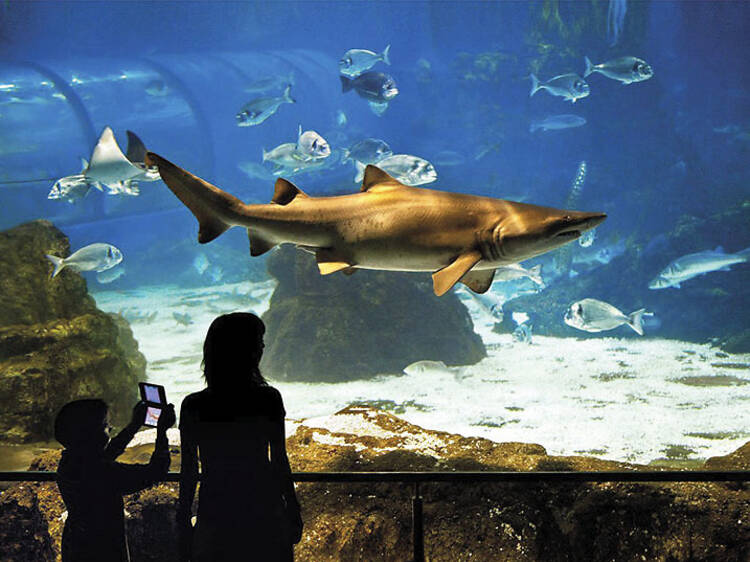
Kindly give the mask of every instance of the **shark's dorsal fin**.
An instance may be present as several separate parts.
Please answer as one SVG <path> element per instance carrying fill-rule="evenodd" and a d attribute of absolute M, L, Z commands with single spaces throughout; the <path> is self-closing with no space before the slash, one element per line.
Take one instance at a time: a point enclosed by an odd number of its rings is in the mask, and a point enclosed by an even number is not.
<path fill-rule="evenodd" d="M 461 278 L 469 272 L 469 270 L 481 260 L 481 253 L 477 250 L 473 250 L 460 255 L 449 265 L 432 274 L 434 291 L 437 296 L 441 296 L 451 289 Z"/>
<path fill-rule="evenodd" d="M 391 189 L 395 187 L 407 187 L 391 176 L 383 170 L 369 163 L 364 170 L 363 182 L 361 188 L 361 192 L 373 191 L 373 188 L 385 184 L 386 189 Z"/>
<path fill-rule="evenodd" d="M 471 289 L 474 293 L 485 293 L 491 286 L 494 276 L 495 270 L 481 270 L 477 271 L 469 270 L 460 280 L 460 282 Z"/>
<path fill-rule="evenodd" d="M 126 152 L 126 156 L 129 161 L 133 163 L 143 163 L 144 161 L 147 150 L 144 144 L 138 136 L 134 132 L 127 130 L 128 143 Z"/>
<path fill-rule="evenodd" d="M 275 183 L 274 195 L 271 202 L 281 205 L 286 205 L 288 204 L 297 197 L 307 198 L 308 196 L 293 184 L 287 180 L 282 178 L 278 178 Z"/>

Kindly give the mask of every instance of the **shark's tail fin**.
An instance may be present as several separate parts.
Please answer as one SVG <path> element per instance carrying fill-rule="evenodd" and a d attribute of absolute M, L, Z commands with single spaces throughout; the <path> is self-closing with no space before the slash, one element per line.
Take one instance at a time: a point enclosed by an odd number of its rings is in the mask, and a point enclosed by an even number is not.
<path fill-rule="evenodd" d="M 45 254 L 46 258 L 54 265 L 54 269 L 51 278 L 55 278 L 66 265 L 64 259 L 53 255 Z"/>
<path fill-rule="evenodd" d="M 389 51 L 391 46 L 390 44 L 386 46 L 386 47 L 381 55 L 382 60 L 385 64 L 389 65 L 391 64 L 389 58 Z"/>
<path fill-rule="evenodd" d="M 642 336 L 644 335 L 642 320 L 644 315 L 651 316 L 654 314 L 648 312 L 643 308 L 630 313 L 627 317 L 627 322 L 630 327 L 637 333 Z"/>
<path fill-rule="evenodd" d="M 529 97 L 533 96 L 541 87 L 540 83 L 538 79 L 534 73 L 530 73 L 530 78 L 532 82 L 531 91 L 530 89 Z"/>
<path fill-rule="evenodd" d="M 352 83 L 353 81 L 347 77 L 340 74 L 340 78 L 342 87 L 342 93 L 345 93 L 352 89 Z"/>
<path fill-rule="evenodd" d="M 209 243 L 236 223 L 229 222 L 228 217 L 236 213 L 244 205 L 240 200 L 168 161 L 155 153 L 149 152 L 146 155 L 146 165 L 151 166 L 157 166 L 162 179 L 167 186 L 190 210 L 199 222 L 198 243 Z"/>
<path fill-rule="evenodd" d="M 585 65 L 586 67 L 584 73 L 584 78 L 588 77 L 593 71 L 593 66 L 590 60 L 586 55 L 585 57 Z"/>

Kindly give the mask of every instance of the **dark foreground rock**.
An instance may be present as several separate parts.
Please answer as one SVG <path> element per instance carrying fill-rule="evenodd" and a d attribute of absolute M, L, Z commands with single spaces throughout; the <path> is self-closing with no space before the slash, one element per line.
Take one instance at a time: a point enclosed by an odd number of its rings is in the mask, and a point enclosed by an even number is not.
<path fill-rule="evenodd" d="M 707 483 L 671 484 L 435 484 L 423 484 L 426 558 L 433 561 L 680 561 L 746 562 L 750 553 L 750 491 L 743 485 Z M 352 406 L 330 417 L 303 422 L 286 442 L 294 471 L 440 471 L 659 470 L 654 468 L 583 457 L 550 457 L 539 444 L 501 443 L 419 428 L 389 414 L 370 408 Z M 296 552 L 297 561 L 402 561 L 411 560 L 411 486 L 399 484 L 304 484 L 297 485 L 306 529 Z M 40 562 L 57 559 L 64 508 L 53 484 L 24 484 L 15 485 L 0 496 L 0 560 Z M 175 561 L 173 517 L 177 496 L 176 485 L 166 483 L 126 499 L 132 560 Z M 707 461 L 706 469 L 745 470 L 750 466 L 750 442 L 732 454 Z M 129 450 L 124 458 L 143 462 L 148 459 L 148 445 Z M 35 469 L 54 469 L 57 453 L 50 453 L 36 461 Z M 178 471 L 179 459 L 174 457 L 172 469 Z"/>
<path fill-rule="evenodd" d="M 57 411 L 65 403 L 76 398 L 101 397 L 111 405 L 114 422 L 120 423 L 127 419 L 134 403 L 138 400 L 137 381 L 144 380 L 146 363 L 126 321 L 98 310 L 93 299 L 87 294 L 86 281 L 76 272 L 66 268 L 54 279 L 50 278 L 52 266 L 44 254 L 67 256 L 71 252 L 67 238 L 49 222 L 37 221 L 0 233 L 0 441 L 19 443 L 52 438 L 52 422 Z"/>
<path fill-rule="evenodd" d="M 644 241 L 628 240 L 625 253 L 606 265 L 571 279 L 561 279 L 539 294 L 521 296 L 504 304 L 506 327 L 512 331 L 511 312 L 527 312 L 536 334 L 569 337 L 601 337 L 601 334 L 583 332 L 565 324 L 562 319 L 571 303 L 584 298 L 595 298 L 610 303 L 627 314 L 642 307 L 654 313 L 659 325 L 655 327 L 652 321 L 645 329 L 647 335 L 698 342 L 712 341 L 723 346 L 728 353 L 750 353 L 750 336 L 748 330 L 747 302 L 750 297 L 750 265 L 742 263 L 732 266 L 731 271 L 718 271 L 688 280 L 679 288 L 650 290 L 647 285 L 673 260 L 683 255 L 713 249 L 722 243 L 726 252 L 732 253 L 745 249 L 750 243 L 750 202 L 707 217 L 683 216 L 668 235 Z M 639 337 L 630 327 L 622 326 L 608 333 L 618 337 Z"/>
<path fill-rule="evenodd" d="M 343 381 L 374 376 L 379 373 L 398 372 L 411 363 L 425 359 L 441 361 L 449 365 L 464 365 L 476 363 L 487 355 L 481 339 L 475 332 L 468 312 L 452 292 L 438 299 L 433 293 L 430 275 L 360 270 L 350 277 L 340 273 L 326 276 L 320 276 L 314 257 L 287 245 L 268 258 L 268 272 L 279 281 L 272 297 L 269 310 L 262 316 L 267 328 L 266 347 L 261 368 L 272 380 Z"/>

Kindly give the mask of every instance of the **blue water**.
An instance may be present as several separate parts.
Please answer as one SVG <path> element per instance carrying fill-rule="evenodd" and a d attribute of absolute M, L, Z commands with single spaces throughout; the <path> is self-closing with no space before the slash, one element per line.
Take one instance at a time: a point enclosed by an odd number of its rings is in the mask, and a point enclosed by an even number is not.
<path fill-rule="evenodd" d="M 608 1 L 589 2 L 3 2 L 0 6 L 0 177 L 2 230 L 39 217 L 51 220 L 70 237 L 72 249 L 96 242 L 111 242 L 123 251 L 127 273 L 110 286 L 101 286 L 87 273 L 91 290 L 153 287 L 169 283 L 212 284 L 195 271 L 194 259 L 202 253 L 221 266 L 221 282 L 265 277 L 263 259 L 250 260 L 245 232 L 235 228 L 207 247 L 197 247 L 197 222 L 161 182 L 142 183 L 139 197 L 113 196 L 94 191 L 74 204 L 46 198 L 55 179 L 80 172 L 80 157 L 88 158 L 101 131 L 109 125 L 124 151 L 127 129 L 135 131 L 149 148 L 246 201 L 267 202 L 273 194 L 273 179 L 249 178 L 239 165 L 261 165 L 261 151 L 296 139 L 297 125 L 320 132 L 336 151 L 368 136 L 386 140 L 394 151 L 436 160 L 437 180 L 426 187 L 563 207 L 581 161 L 588 163 L 585 184 L 575 208 L 608 213 L 608 220 L 598 228 L 594 248 L 620 243 L 665 265 L 674 257 L 665 241 L 686 216 L 702 218 L 747 208 L 750 146 L 750 67 L 747 62 L 750 4 L 738 2 L 613 2 L 627 8 L 616 43 L 607 25 Z M 392 75 L 400 92 L 382 116 L 376 116 L 359 96 L 341 91 L 337 62 L 349 48 L 361 48 L 379 52 L 390 43 L 390 66 L 378 62 L 372 69 Z M 583 75 L 585 55 L 596 64 L 629 55 L 644 59 L 655 70 L 652 79 L 626 85 L 596 73 L 587 78 L 592 93 L 573 104 L 542 90 L 529 97 L 532 71 L 543 80 L 572 71 Z M 262 125 L 238 128 L 235 115 L 245 103 L 264 94 L 244 91 L 256 79 L 292 75 L 294 104 L 285 104 Z M 357 192 L 351 162 L 292 178 L 299 187 L 313 196 Z M 694 282 L 698 287 L 734 294 L 747 284 L 749 266 L 740 264 L 730 273 L 714 273 Z M 750 247 L 750 224 L 698 240 L 691 252 L 723 245 L 730 252 Z M 696 326 L 713 301 L 696 292 L 696 298 L 660 304 L 679 309 L 676 321 Z M 530 123 L 558 113 L 585 117 L 586 124 L 577 128 L 529 132 Z M 705 343 L 721 327 L 715 318 L 692 339 Z M 747 302 L 740 297 L 734 309 L 747 329 Z M 154 79 L 168 86 L 165 96 L 147 92 Z M 460 158 L 456 165 L 437 162 L 447 150 Z M 632 279 L 647 294 L 647 279 Z M 613 336 L 633 336 L 626 327 Z M 637 303 L 619 304 L 631 311 Z M 347 124 L 336 123 L 343 112 Z"/>

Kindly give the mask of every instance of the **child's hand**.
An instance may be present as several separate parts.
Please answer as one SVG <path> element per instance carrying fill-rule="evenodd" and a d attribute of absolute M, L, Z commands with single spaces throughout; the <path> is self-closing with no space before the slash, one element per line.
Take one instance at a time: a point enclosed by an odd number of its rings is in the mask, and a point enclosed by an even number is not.
<path fill-rule="evenodd" d="M 175 408 L 173 404 L 169 404 L 165 407 L 164 407 L 157 423 L 157 431 L 163 432 L 174 425 L 176 420 Z"/>
<path fill-rule="evenodd" d="M 147 405 L 144 401 L 139 401 L 133 408 L 130 426 L 135 428 L 139 428 L 143 425 L 145 418 L 147 410 Z"/>

